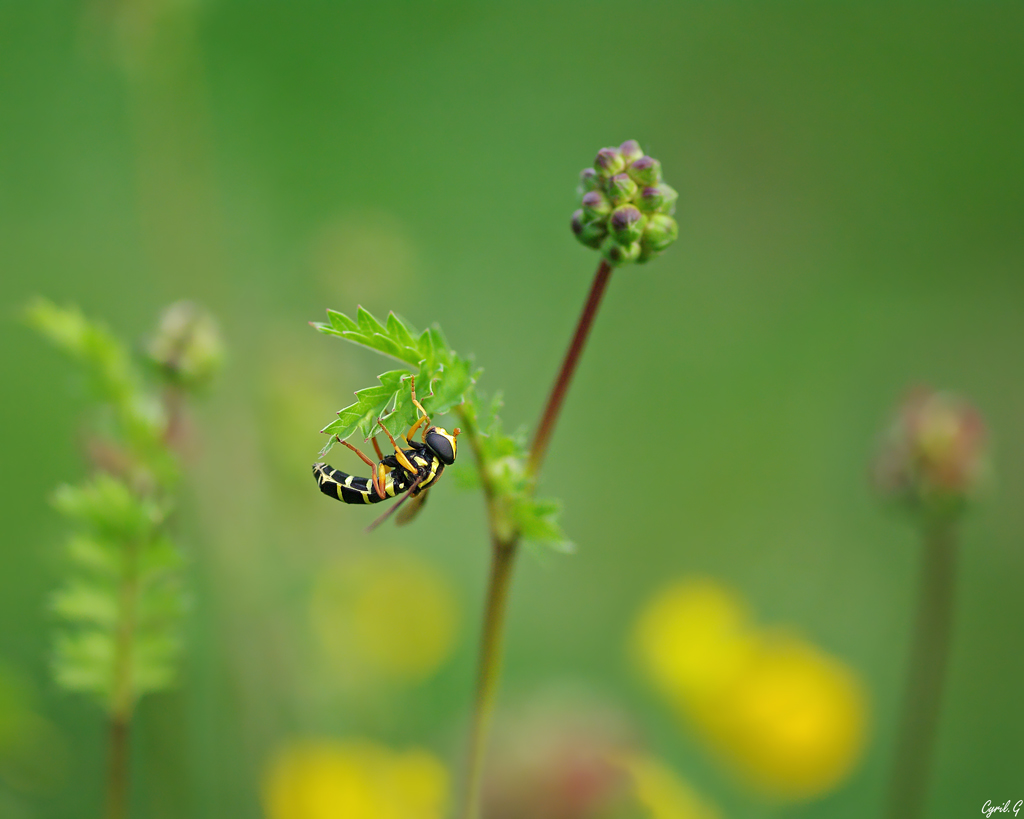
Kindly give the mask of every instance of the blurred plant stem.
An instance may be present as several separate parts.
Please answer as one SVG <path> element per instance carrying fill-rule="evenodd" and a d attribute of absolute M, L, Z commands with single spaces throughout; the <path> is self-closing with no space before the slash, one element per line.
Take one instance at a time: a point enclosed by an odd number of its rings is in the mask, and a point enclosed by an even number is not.
<path fill-rule="evenodd" d="M 110 723 L 110 755 L 107 802 L 107 819 L 123 819 L 127 814 L 128 778 L 128 764 L 130 719 L 113 716 Z"/>
<path fill-rule="evenodd" d="M 122 819 L 127 813 L 129 777 L 128 772 L 129 738 L 134 698 L 132 674 L 132 659 L 138 603 L 138 543 L 130 542 L 125 545 L 124 558 L 124 569 L 118 593 L 118 619 L 113 670 L 114 676 L 110 720 L 109 774 L 108 784 L 107 819 Z"/>
<path fill-rule="evenodd" d="M 951 635 L 956 558 L 955 527 L 952 518 L 941 516 L 925 523 L 923 533 L 923 570 L 910 664 L 890 786 L 888 817 L 892 819 L 917 819 L 925 813 L 929 775 L 939 717 Z"/>
<path fill-rule="evenodd" d="M 486 499 L 492 544 L 491 568 L 485 606 L 475 702 L 468 745 L 462 808 L 460 814 L 463 819 L 479 819 L 485 753 L 500 674 L 504 629 L 512 571 L 520 543 L 520 533 L 509 521 L 508 510 L 503 508 L 501 495 L 497 492 L 482 453 L 481 432 L 472 416 L 463 411 L 459 413 L 476 457 Z M 611 265 L 603 259 L 596 272 L 587 301 L 580 316 L 577 327 L 549 397 L 529 453 L 527 471 L 531 486 L 535 485 L 553 431 L 612 271 Z"/>

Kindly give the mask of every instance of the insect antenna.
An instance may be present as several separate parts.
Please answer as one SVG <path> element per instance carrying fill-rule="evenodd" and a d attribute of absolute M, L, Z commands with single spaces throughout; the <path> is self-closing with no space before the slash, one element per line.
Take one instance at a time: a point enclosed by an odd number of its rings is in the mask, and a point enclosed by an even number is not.
<path fill-rule="evenodd" d="M 368 533 L 372 531 L 387 520 L 391 515 L 395 513 L 404 502 L 410 497 L 412 493 L 419 485 L 423 477 L 422 475 L 417 477 L 411 486 L 403 495 L 399 501 L 391 506 L 385 513 L 380 516 L 363 531 Z"/>

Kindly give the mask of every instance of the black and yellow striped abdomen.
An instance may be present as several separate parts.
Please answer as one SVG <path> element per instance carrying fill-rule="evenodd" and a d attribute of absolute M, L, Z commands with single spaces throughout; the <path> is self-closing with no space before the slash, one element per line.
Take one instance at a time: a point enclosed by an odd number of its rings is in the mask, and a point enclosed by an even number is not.
<path fill-rule="evenodd" d="M 351 475 L 335 469 L 326 463 L 313 464 L 313 472 L 321 491 L 328 496 L 349 504 L 370 504 L 394 497 L 407 489 L 413 481 L 407 479 L 408 475 L 403 469 L 401 473 L 393 471 L 386 476 L 384 484 L 386 498 L 378 497 L 369 479 Z"/>

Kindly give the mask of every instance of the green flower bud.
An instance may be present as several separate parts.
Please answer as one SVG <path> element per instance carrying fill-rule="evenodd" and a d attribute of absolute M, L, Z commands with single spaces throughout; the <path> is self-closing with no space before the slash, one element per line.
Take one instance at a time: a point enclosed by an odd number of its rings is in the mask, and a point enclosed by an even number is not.
<path fill-rule="evenodd" d="M 644 153 L 637 140 L 627 140 L 618 148 L 625 162 L 628 165 L 642 157 Z"/>
<path fill-rule="evenodd" d="M 618 147 L 605 147 L 598 152 L 593 168 L 584 169 L 580 175 L 581 208 L 572 215 L 572 229 L 575 236 L 585 246 L 601 250 L 606 260 L 614 265 L 648 261 L 668 247 L 678 237 L 678 227 L 672 216 L 678 196 L 675 190 L 661 181 L 661 166 L 659 160 L 644 154 L 637 140 L 627 140 Z"/>
<path fill-rule="evenodd" d="M 657 212 L 672 214 L 675 208 L 675 203 L 678 198 L 678 193 L 667 184 L 662 183 L 658 185 L 645 187 L 636 200 L 638 206 L 644 213 L 653 213 Z"/>
<path fill-rule="evenodd" d="M 599 248 L 608 233 L 607 227 L 604 220 L 587 221 L 583 210 L 579 209 L 572 216 L 572 230 L 577 239 L 586 246 L 595 249 Z"/>
<path fill-rule="evenodd" d="M 642 156 L 629 166 L 628 172 L 630 176 L 639 186 L 643 187 L 657 185 L 661 180 L 661 167 L 659 161 L 649 156 Z"/>
<path fill-rule="evenodd" d="M 582 207 L 584 214 L 586 220 L 602 219 L 612 212 L 612 205 L 604 194 L 596 190 L 585 193 L 581 200 Z"/>
<path fill-rule="evenodd" d="M 678 225 L 672 217 L 664 214 L 653 214 L 648 219 L 643 231 L 642 242 L 653 253 L 660 253 L 678 239 Z"/>
<path fill-rule="evenodd" d="M 635 182 L 629 178 L 628 174 L 624 173 L 619 173 L 609 179 L 606 185 L 606 189 L 608 197 L 613 205 L 617 206 L 632 201 L 637 192 L 638 188 Z"/>
<path fill-rule="evenodd" d="M 220 368 L 223 360 L 223 349 L 218 328 L 210 315 L 192 303 L 183 301 L 173 304 L 163 312 L 156 332 L 149 341 L 147 348 L 148 357 L 168 380 L 187 388 L 198 388 L 204 386 Z"/>
<path fill-rule="evenodd" d="M 592 168 L 584 168 L 580 174 L 580 186 L 583 193 L 588 192 L 599 188 L 601 183 L 600 175 Z"/>
<path fill-rule="evenodd" d="M 625 204 L 615 209 L 609 220 L 609 227 L 617 243 L 624 245 L 629 245 L 639 240 L 644 231 L 645 218 L 633 204 Z"/>
<path fill-rule="evenodd" d="M 607 178 L 612 176 L 625 170 L 626 165 L 625 161 L 617 148 L 603 148 L 598 152 L 595 162 L 595 168 L 602 177 Z"/>
<path fill-rule="evenodd" d="M 637 260 L 641 252 L 641 246 L 639 242 L 635 242 L 631 244 L 625 245 L 620 244 L 614 241 L 609 241 L 604 248 L 604 257 L 612 265 L 617 266 Z"/>

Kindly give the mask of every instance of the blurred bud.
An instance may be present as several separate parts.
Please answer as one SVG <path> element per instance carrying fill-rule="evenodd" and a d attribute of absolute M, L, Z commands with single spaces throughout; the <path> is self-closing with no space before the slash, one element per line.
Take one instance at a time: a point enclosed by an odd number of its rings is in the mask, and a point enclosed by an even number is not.
<path fill-rule="evenodd" d="M 580 186 L 583 193 L 598 189 L 601 184 L 601 179 L 598 173 L 592 168 L 587 167 L 580 172 Z"/>
<path fill-rule="evenodd" d="M 630 245 L 637 242 L 643 233 L 645 218 L 635 206 L 630 204 L 624 204 L 613 211 L 609 220 L 609 228 L 617 242 L 622 245 Z"/>
<path fill-rule="evenodd" d="M 223 360 L 223 348 L 218 328 L 210 315 L 193 303 L 182 301 L 171 305 L 162 313 L 156 333 L 149 341 L 147 348 L 148 356 L 169 381 L 188 389 L 200 388 L 206 385 L 221 367 Z"/>
<path fill-rule="evenodd" d="M 628 140 L 619 147 L 619 151 L 623 158 L 624 162 L 628 165 L 642 157 L 644 153 L 637 140 Z"/>
<path fill-rule="evenodd" d="M 606 187 L 607 194 L 612 204 L 617 206 L 631 201 L 636 194 L 638 190 L 636 183 L 632 181 L 626 173 L 619 173 L 608 180 Z"/>
<path fill-rule="evenodd" d="M 614 266 L 616 266 L 637 260 L 641 252 L 641 246 L 638 241 L 628 245 L 622 245 L 614 241 L 606 243 L 603 249 L 605 259 Z"/>
<path fill-rule="evenodd" d="M 493 819 L 601 819 L 624 815 L 620 809 L 629 796 L 629 775 L 617 760 L 634 753 L 633 729 L 622 714 L 576 689 L 548 692 L 520 707 L 513 713 L 499 715 L 495 759 L 489 766 L 484 788 L 484 816 Z"/>
<path fill-rule="evenodd" d="M 672 217 L 662 214 L 653 214 L 647 220 L 643 233 L 642 242 L 652 253 L 660 253 L 677 240 L 678 236 L 678 225 Z"/>
<path fill-rule="evenodd" d="M 587 247 L 598 249 L 608 233 L 607 227 L 604 220 L 586 221 L 583 210 L 579 209 L 573 214 L 572 223 L 572 229 L 578 240 Z"/>
<path fill-rule="evenodd" d="M 595 162 L 595 167 L 598 173 L 604 178 L 608 178 L 623 171 L 626 167 L 626 163 L 621 154 L 617 148 L 603 148 L 598 152 Z"/>
<path fill-rule="evenodd" d="M 883 493 L 931 514 L 959 511 L 969 499 L 976 495 L 984 480 L 988 462 L 986 426 L 977 410 L 965 400 L 951 394 L 920 387 L 912 391 L 901 405 L 884 439 L 874 466 L 875 483 Z"/>
<path fill-rule="evenodd" d="M 585 218 L 589 220 L 602 219 L 610 214 L 612 210 L 612 206 L 608 199 L 602 192 L 596 190 L 586 193 L 582 198 L 581 203 Z"/>
<path fill-rule="evenodd" d="M 659 161 L 649 156 L 642 156 L 631 164 L 628 170 L 630 176 L 640 187 L 657 185 L 661 180 L 661 167 Z"/>
<path fill-rule="evenodd" d="M 666 183 L 644 187 L 636 201 L 639 208 L 646 213 L 652 213 L 659 212 L 667 214 L 673 214 L 675 207 L 675 203 L 678 198 L 678 193 Z"/>

